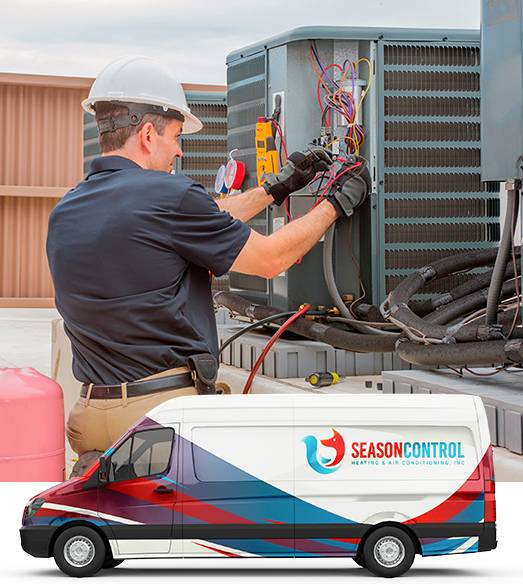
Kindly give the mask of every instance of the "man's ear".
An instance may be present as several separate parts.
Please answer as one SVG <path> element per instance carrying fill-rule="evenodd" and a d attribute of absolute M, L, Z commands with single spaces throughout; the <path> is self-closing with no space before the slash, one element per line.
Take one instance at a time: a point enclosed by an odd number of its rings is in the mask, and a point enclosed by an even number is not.
<path fill-rule="evenodd" d="M 156 133 L 154 126 L 151 122 L 146 122 L 142 127 L 138 133 L 138 137 L 140 148 L 144 150 L 148 153 L 151 153 L 152 147 L 152 142 Z"/>

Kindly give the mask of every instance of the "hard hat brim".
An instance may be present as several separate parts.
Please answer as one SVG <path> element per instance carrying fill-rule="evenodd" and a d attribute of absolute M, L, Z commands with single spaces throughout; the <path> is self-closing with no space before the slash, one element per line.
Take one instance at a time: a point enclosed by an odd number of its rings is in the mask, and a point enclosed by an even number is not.
<path fill-rule="evenodd" d="M 95 98 L 88 98 L 82 101 L 82 108 L 87 112 L 93 115 L 95 115 L 94 105 L 98 102 L 123 101 L 130 103 L 135 103 L 155 105 L 165 107 L 165 103 L 158 100 L 150 99 L 124 97 L 124 98 L 113 95 L 107 96 L 98 96 Z M 190 134 L 199 132 L 203 127 L 202 122 L 187 109 L 173 105 L 168 108 L 179 112 L 184 115 L 185 120 L 183 123 L 182 134 Z"/>

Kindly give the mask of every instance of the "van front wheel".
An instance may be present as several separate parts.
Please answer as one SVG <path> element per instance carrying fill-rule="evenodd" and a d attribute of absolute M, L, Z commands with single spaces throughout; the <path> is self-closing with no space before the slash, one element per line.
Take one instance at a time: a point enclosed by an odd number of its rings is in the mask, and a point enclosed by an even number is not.
<path fill-rule="evenodd" d="M 65 530 L 57 537 L 53 549 L 53 553 L 55 561 L 60 570 L 69 576 L 80 577 L 92 576 L 100 570 L 104 563 L 106 555 L 106 547 L 104 542 L 100 535 L 94 530 L 85 526 L 76 526 Z"/>
<path fill-rule="evenodd" d="M 415 554 L 415 547 L 411 538 L 406 532 L 399 528 L 390 526 L 377 529 L 366 539 L 363 549 L 363 559 L 367 569 L 377 576 L 388 577 L 394 577 L 399 576 L 408 571 L 413 562 Z"/>

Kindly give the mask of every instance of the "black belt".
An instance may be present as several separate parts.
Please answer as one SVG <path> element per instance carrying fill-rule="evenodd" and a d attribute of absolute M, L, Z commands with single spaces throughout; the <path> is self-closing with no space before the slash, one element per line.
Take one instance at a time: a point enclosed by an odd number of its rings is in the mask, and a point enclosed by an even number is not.
<path fill-rule="evenodd" d="M 142 396 L 151 393 L 190 387 L 194 387 L 195 383 L 190 372 L 178 374 L 150 380 L 127 382 L 127 398 Z M 93 385 L 91 390 L 90 399 L 118 399 L 122 397 L 122 388 L 120 383 L 113 385 Z M 89 384 L 84 383 L 81 388 L 80 397 L 86 397 L 88 392 Z"/>

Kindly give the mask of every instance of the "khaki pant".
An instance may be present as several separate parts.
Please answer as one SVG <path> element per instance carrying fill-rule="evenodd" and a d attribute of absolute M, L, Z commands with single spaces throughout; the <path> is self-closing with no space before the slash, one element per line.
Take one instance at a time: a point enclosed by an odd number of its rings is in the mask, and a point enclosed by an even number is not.
<path fill-rule="evenodd" d="M 197 394 L 195 387 L 182 388 L 157 392 L 142 396 L 127 398 L 125 384 L 122 384 L 122 397 L 115 399 L 99 399 L 79 398 L 70 413 L 66 427 L 66 434 L 72 449 L 80 456 L 86 452 L 95 450 L 103 452 L 110 446 L 150 409 L 170 399 L 177 397 Z M 181 373 L 185 373 L 189 370 L 183 366 L 143 378 L 142 380 L 153 379 Z"/>

